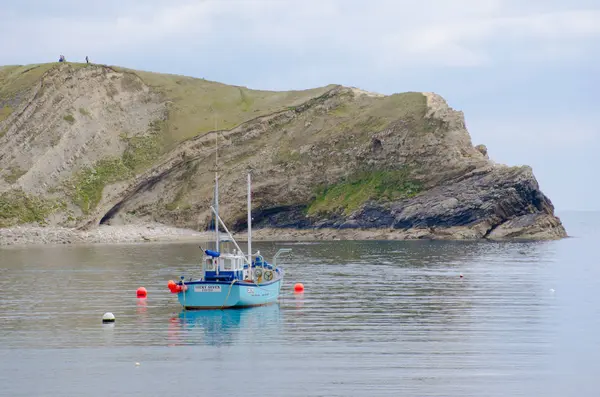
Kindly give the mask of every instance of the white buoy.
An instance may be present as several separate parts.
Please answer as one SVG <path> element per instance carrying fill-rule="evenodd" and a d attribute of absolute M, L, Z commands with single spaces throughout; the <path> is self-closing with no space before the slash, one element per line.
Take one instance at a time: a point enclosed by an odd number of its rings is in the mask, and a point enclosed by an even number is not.
<path fill-rule="evenodd" d="M 138 362 L 135 363 L 136 366 L 140 366 L 140 363 Z"/>
<path fill-rule="evenodd" d="M 114 323 L 115 321 L 115 317 L 112 312 L 108 312 L 103 315 L 102 320 L 103 323 Z"/>

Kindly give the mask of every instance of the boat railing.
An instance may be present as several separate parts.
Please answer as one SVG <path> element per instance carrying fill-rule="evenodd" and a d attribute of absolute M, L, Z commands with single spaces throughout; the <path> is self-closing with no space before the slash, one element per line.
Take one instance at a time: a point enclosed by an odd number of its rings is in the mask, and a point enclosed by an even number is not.
<path fill-rule="evenodd" d="M 277 268 L 277 259 L 280 255 L 284 253 L 290 252 L 293 250 L 289 248 L 282 248 L 277 251 L 273 258 L 273 268 Z"/>

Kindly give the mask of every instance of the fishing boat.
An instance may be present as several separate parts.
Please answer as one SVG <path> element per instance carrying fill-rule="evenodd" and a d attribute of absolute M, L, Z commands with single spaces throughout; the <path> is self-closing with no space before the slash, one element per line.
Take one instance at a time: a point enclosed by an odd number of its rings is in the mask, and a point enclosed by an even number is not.
<path fill-rule="evenodd" d="M 268 263 L 259 251 L 252 253 L 251 206 L 251 173 L 247 177 L 248 184 L 247 201 L 247 254 L 244 253 L 222 220 L 219 215 L 219 207 L 218 168 L 215 168 L 215 183 L 214 206 L 210 207 L 214 217 L 215 238 L 213 250 L 203 248 L 203 259 L 201 265 L 202 278 L 196 279 L 190 279 L 186 281 L 183 275 L 178 282 L 170 280 L 168 286 L 172 293 L 177 294 L 179 302 L 185 310 L 240 308 L 266 305 L 277 302 L 284 276 L 284 270 L 277 265 L 277 260 L 281 254 L 291 251 L 287 248 L 279 249 L 273 257 L 272 262 Z M 222 241 L 220 234 L 220 225 L 230 238 Z"/>

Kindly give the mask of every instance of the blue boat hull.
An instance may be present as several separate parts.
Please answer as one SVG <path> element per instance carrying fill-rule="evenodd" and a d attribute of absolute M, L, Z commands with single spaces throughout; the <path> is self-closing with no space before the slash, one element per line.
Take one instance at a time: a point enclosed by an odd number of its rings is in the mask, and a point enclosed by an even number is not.
<path fill-rule="evenodd" d="M 277 301 L 279 296 L 281 285 L 281 278 L 268 283 L 262 283 L 259 285 L 253 283 L 243 282 L 234 282 L 194 281 L 186 283 L 187 290 L 178 293 L 178 299 L 180 303 L 185 309 L 192 310 L 210 309 L 237 308 L 258 306 L 271 304 Z"/>

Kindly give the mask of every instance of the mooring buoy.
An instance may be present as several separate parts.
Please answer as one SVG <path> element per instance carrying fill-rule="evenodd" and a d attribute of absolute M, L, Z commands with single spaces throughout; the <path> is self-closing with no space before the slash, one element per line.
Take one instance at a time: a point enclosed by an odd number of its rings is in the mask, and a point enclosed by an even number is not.
<path fill-rule="evenodd" d="M 115 317 L 112 312 L 108 312 L 103 315 L 102 320 L 103 323 L 114 323 L 115 321 Z"/>

